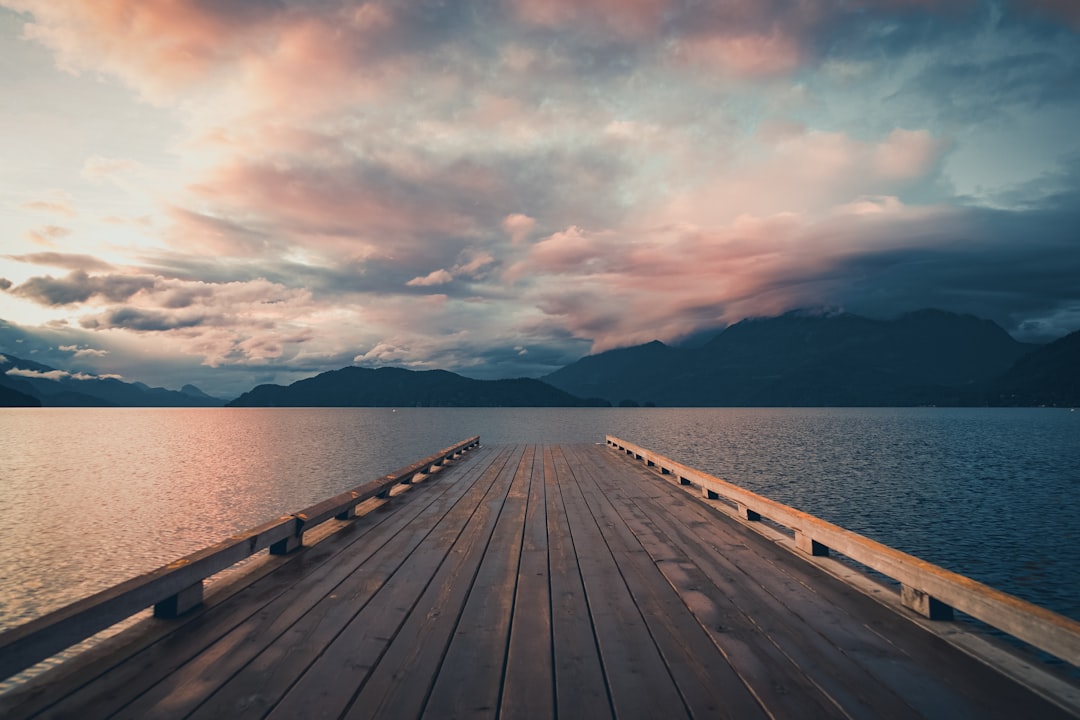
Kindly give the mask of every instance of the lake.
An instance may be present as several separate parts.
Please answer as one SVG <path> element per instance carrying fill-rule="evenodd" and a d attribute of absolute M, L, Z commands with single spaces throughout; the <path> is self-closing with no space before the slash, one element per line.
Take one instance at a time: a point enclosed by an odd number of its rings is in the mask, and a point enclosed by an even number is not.
<path fill-rule="evenodd" d="M 0 559 L 0 628 L 11 627 L 281 514 L 295 511 L 478 433 L 484 444 L 602 442 L 607 432 L 1071 617 L 1080 620 L 1080 413 L 1057 409 L 679 409 L 657 408 L 623 409 L 221 409 L 51 408 L 0 410 L 0 511 L 4 549 Z"/>

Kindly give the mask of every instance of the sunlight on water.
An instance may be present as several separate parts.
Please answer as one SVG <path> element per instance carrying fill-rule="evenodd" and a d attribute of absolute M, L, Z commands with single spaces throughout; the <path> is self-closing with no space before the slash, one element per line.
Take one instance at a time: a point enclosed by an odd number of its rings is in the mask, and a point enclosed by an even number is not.
<path fill-rule="evenodd" d="M 611 433 L 848 528 L 1079 619 L 1080 615 L 1080 414 L 1060 410 L 912 409 L 301 409 L 0 409 L 0 513 L 4 520 L 4 552 L 0 558 L 0 627 L 14 626 L 281 514 L 291 512 L 386 473 L 475 433 L 487 444 L 522 442 L 601 442 Z"/>

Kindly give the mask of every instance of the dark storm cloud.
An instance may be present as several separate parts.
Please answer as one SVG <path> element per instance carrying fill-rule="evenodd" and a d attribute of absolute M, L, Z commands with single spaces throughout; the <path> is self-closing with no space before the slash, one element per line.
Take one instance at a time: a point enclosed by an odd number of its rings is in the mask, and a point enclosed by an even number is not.
<path fill-rule="evenodd" d="M 91 276 L 81 270 L 77 270 L 62 278 L 55 278 L 51 276 L 34 277 L 7 291 L 46 306 L 59 306 L 85 302 L 92 298 L 99 297 L 112 302 L 124 302 L 139 292 L 152 289 L 155 285 L 155 279 L 147 276 L 107 275 Z"/>
<path fill-rule="evenodd" d="M 152 310 L 145 310 L 134 308 L 117 308 L 95 316 L 81 318 L 80 325 L 87 330 L 100 330 L 121 328 L 138 332 L 160 332 L 201 326 L 207 319 L 202 315 L 182 315 Z"/>
<path fill-rule="evenodd" d="M 897 315 L 916 307 L 935 307 L 992 319 L 1020 338 L 1042 341 L 1074 331 L 1080 307 L 1080 237 L 1080 210 L 1048 211 L 1004 211 L 973 209 L 967 211 L 968 232 L 963 236 L 950 236 L 930 245 L 855 256 L 833 269 L 832 278 L 817 278 L 830 284 L 829 300 L 852 311 L 882 316 Z"/>
<path fill-rule="evenodd" d="M 1027 182 L 997 193 L 992 199 L 996 205 L 1018 209 L 1062 213 L 1080 207 L 1080 152 L 1062 158 L 1058 163 L 1057 167 Z"/>

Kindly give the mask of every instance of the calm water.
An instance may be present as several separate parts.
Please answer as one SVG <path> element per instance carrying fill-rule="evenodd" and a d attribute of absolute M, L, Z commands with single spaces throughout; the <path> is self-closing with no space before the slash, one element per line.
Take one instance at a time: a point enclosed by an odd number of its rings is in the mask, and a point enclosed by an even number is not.
<path fill-rule="evenodd" d="M 205 546 L 236 531 L 305 506 L 397 468 L 470 435 L 479 434 L 485 444 L 539 442 L 603 442 L 605 433 L 614 434 L 903 550 L 1080 620 L 1080 413 L 1046 409 L 402 409 L 0 409 L 0 539 L 0 628 L 12 626 Z"/>

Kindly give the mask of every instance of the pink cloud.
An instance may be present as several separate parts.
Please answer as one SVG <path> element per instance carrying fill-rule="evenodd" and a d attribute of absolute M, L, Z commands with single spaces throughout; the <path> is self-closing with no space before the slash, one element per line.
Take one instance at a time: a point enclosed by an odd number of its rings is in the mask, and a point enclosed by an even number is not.
<path fill-rule="evenodd" d="M 241 44 L 256 36 L 272 13 L 253 5 L 247 13 L 239 3 L 217 4 L 186 0 L 119 0 L 107 3 L 83 0 L 59 3 L 42 0 L 25 0 L 16 3 L 16 9 L 34 14 L 34 20 L 25 27 L 25 36 L 39 41 L 56 51 L 61 66 L 72 71 L 103 68 L 133 82 L 152 94 L 168 87 L 186 86 L 206 77 Z"/>
<path fill-rule="evenodd" d="M 676 55 L 685 62 L 710 70 L 743 78 L 764 78 L 786 75 L 796 70 L 804 60 L 804 51 L 798 37 L 774 27 L 770 32 L 729 35 L 710 35 L 691 37 L 682 41 Z"/>
<path fill-rule="evenodd" d="M 671 0 L 512 0 L 512 4 L 520 19 L 529 24 L 552 28 L 562 28 L 584 24 L 605 29 L 621 37 L 636 38 L 656 34 L 661 27 L 664 13 L 672 4 Z"/>
<path fill-rule="evenodd" d="M 891 179 L 910 180 L 922 178 L 931 171 L 939 160 L 946 144 L 935 138 L 926 130 L 911 131 L 897 128 L 882 142 L 875 146 L 873 168 L 879 177 Z"/>
<path fill-rule="evenodd" d="M 867 196 L 895 195 L 935 176 L 949 144 L 924 130 L 897 129 L 878 141 L 860 140 L 839 132 L 808 131 L 791 125 L 779 134 L 771 127 L 765 127 L 757 152 L 746 152 L 742 159 L 722 168 L 712 168 L 688 188 L 671 194 L 655 219 L 659 224 L 690 223 L 706 227 L 725 225 L 741 215 L 766 216 L 788 213 L 822 216 L 834 208 Z"/>
<path fill-rule="evenodd" d="M 538 242 L 516 271 L 542 316 L 578 337 L 593 341 L 593 352 L 656 339 L 670 341 L 704 327 L 732 322 L 746 316 L 776 314 L 801 306 L 819 304 L 850 279 L 834 271 L 850 259 L 869 253 L 911 248 L 928 240 L 925 227 L 946 228 L 956 224 L 947 210 L 906 208 L 894 198 L 866 198 L 818 221 L 786 213 L 769 217 L 741 216 L 729 224 L 706 228 L 684 225 L 657 226 L 652 229 L 588 232 L 573 227 Z"/>
<path fill-rule="evenodd" d="M 68 193 L 59 191 L 54 191 L 48 194 L 47 199 L 36 200 L 23 203 L 19 206 L 22 208 L 35 211 L 62 215 L 69 218 L 77 216 L 77 213 L 73 206 L 73 201 L 71 197 Z"/>
<path fill-rule="evenodd" d="M 467 248 L 458 256 L 458 261 L 452 269 L 453 274 L 469 277 L 479 277 L 485 274 L 488 268 L 497 261 L 491 253 L 473 248 Z"/>
<path fill-rule="evenodd" d="M 405 284 L 410 287 L 427 287 L 441 285 L 449 283 L 453 281 L 453 275 L 444 269 L 438 269 L 425 276 L 413 278 Z"/>
<path fill-rule="evenodd" d="M 168 207 L 165 211 L 170 223 L 165 235 L 172 245 L 186 252 L 196 252 L 225 257 L 255 257 L 277 248 L 274 239 L 247 224 L 209 211 L 199 212 L 179 207 Z"/>
<path fill-rule="evenodd" d="M 381 2 L 367 2 L 358 7 L 306 6 L 267 2 L 204 2 L 200 0 L 116 0 L 106 3 L 84 0 L 60 3 L 47 0 L 12 0 L 15 9 L 33 14 L 33 20 L 25 25 L 24 35 L 54 50 L 59 66 L 71 72 L 91 71 L 115 75 L 141 92 L 144 97 L 163 105 L 183 103 L 195 116 L 201 113 L 254 118 L 269 110 L 291 117 L 308 117 L 377 95 L 384 85 L 399 83 L 391 56 L 403 58 L 391 40 L 396 32 L 394 13 Z"/>
<path fill-rule="evenodd" d="M 48 225 L 27 231 L 27 238 L 35 244 L 47 247 L 57 247 L 57 241 L 70 235 L 72 231 L 68 228 L 54 225 Z"/>
<path fill-rule="evenodd" d="M 514 245 L 520 245 L 524 243 L 535 227 L 536 223 L 535 219 L 519 213 L 515 213 L 506 216 L 502 222 L 502 228 L 510 235 L 511 241 Z"/>
<path fill-rule="evenodd" d="M 141 165 L 137 162 L 131 160 L 105 157 L 95 155 L 86 160 L 82 169 L 82 176 L 88 179 L 98 181 L 108 179 L 112 177 L 140 169 Z"/>
<path fill-rule="evenodd" d="M 530 266 L 546 272 L 558 273 L 568 271 L 585 274 L 598 270 L 610 262 L 610 253 L 619 251 L 619 239 L 614 232 L 589 232 L 574 225 L 566 230 L 555 233 L 539 241 L 531 247 L 528 258 Z"/>
<path fill-rule="evenodd" d="M 366 259 L 374 255 L 399 256 L 421 249 L 424 239 L 433 236 L 468 237 L 491 231 L 478 223 L 474 198 L 498 196 L 503 186 L 499 174 L 490 168 L 464 162 L 445 167 L 417 157 L 388 168 L 343 164 L 325 166 L 235 162 L 219 167 L 190 189 L 198 203 L 214 211 L 210 214 L 178 211 L 182 223 L 204 227 L 203 246 L 214 246 L 243 255 L 260 253 L 266 242 L 286 247 L 298 244 L 335 262 Z"/>

